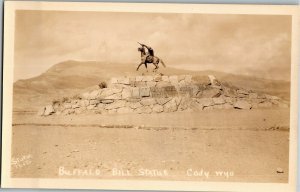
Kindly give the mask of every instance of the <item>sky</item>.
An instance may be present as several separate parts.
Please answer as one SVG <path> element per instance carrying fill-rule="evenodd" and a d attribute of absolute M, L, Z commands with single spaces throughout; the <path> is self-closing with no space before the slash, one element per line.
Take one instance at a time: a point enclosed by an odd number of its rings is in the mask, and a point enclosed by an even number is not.
<path fill-rule="evenodd" d="M 262 78 L 282 80 L 290 80 L 291 60 L 291 16 L 263 15 L 182 14 L 160 13 L 127 13 L 93 12 L 46 11 L 18 10 L 16 14 L 15 27 L 15 49 L 14 80 L 25 79 L 39 75 L 57 63 L 68 60 L 91 61 L 100 61 L 112 63 L 120 63 L 133 65 L 133 71 L 140 61 L 140 55 L 138 51 L 138 41 L 152 47 L 156 55 L 163 59 L 167 66 L 193 70 L 212 70 L 236 74 L 248 75 Z"/>

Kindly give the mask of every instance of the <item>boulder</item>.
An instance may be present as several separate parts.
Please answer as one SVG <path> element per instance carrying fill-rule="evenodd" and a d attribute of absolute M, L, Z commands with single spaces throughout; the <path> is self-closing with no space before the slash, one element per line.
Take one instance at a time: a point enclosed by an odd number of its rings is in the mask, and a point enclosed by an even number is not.
<path fill-rule="evenodd" d="M 213 105 L 214 103 L 212 98 L 198 98 L 197 101 L 199 103 L 205 107 Z"/>
<path fill-rule="evenodd" d="M 221 97 L 217 97 L 219 98 L 212 98 L 214 103 L 218 105 L 220 104 L 224 104 L 225 102 L 225 100 Z"/>
<path fill-rule="evenodd" d="M 241 109 L 251 109 L 252 105 L 251 107 L 251 104 L 244 100 L 238 100 L 238 101 L 234 103 L 234 108 Z"/>
<path fill-rule="evenodd" d="M 258 98 L 258 94 L 256 93 L 250 93 L 249 95 L 249 99 L 257 99 Z"/>
<path fill-rule="evenodd" d="M 101 98 L 106 98 L 112 95 L 117 93 L 121 93 L 122 92 L 122 88 L 103 88 L 105 89 L 101 89 L 103 90 L 99 96 Z"/>
<path fill-rule="evenodd" d="M 170 101 L 172 98 L 157 98 L 156 100 L 158 104 L 163 105 Z"/>
<path fill-rule="evenodd" d="M 234 100 L 233 98 L 229 97 L 224 97 L 225 102 L 228 103 L 233 104 Z"/>
<path fill-rule="evenodd" d="M 89 105 L 89 100 L 80 100 L 80 102 L 79 102 L 81 107 L 85 107 Z"/>
<path fill-rule="evenodd" d="M 164 105 L 164 112 L 173 112 L 177 111 L 178 108 L 176 103 L 175 99 L 173 99 L 171 100 Z"/>
<path fill-rule="evenodd" d="M 222 105 L 223 107 L 221 108 L 228 109 L 233 109 L 234 108 L 232 104 L 226 103 Z"/>
<path fill-rule="evenodd" d="M 143 99 L 139 102 L 144 106 L 148 106 L 156 104 L 156 100 L 153 98 L 145 98 L 147 99 Z"/>
<path fill-rule="evenodd" d="M 139 98 L 140 96 L 140 92 L 139 88 L 133 88 L 132 91 L 132 97 L 135 98 Z"/>
<path fill-rule="evenodd" d="M 241 89 L 237 90 L 237 93 L 240 94 L 245 95 L 249 95 L 249 92 L 246 90 Z"/>
<path fill-rule="evenodd" d="M 47 105 L 45 108 L 44 115 L 47 116 L 53 114 L 55 112 L 53 106 L 51 105 Z"/>
<path fill-rule="evenodd" d="M 160 113 L 164 111 L 162 110 L 164 110 L 162 105 L 156 104 L 155 104 L 152 109 L 154 111 L 152 112 Z"/>
<path fill-rule="evenodd" d="M 64 103 L 63 106 L 64 109 L 68 109 L 72 108 L 72 104 L 70 103 Z"/>
<path fill-rule="evenodd" d="M 197 84 L 207 86 L 205 85 L 210 85 L 211 83 L 209 78 L 207 77 L 209 76 L 201 76 L 197 75 L 199 76 L 194 76 L 193 79 Z"/>
<path fill-rule="evenodd" d="M 266 95 L 261 93 L 258 93 L 258 97 L 256 98 L 261 99 L 266 99 Z"/>
<path fill-rule="evenodd" d="M 183 97 L 174 97 L 174 99 L 176 103 L 177 106 L 179 106 L 181 102 L 182 98 Z"/>
<path fill-rule="evenodd" d="M 89 110 L 92 110 L 96 108 L 96 104 L 91 105 L 87 106 L 88 111 Z"/>
<path fill-rule="evenodd" d="M 99 103 L 98 105 L 97 103 L 97 107 L 99 110 L 103 110 L 105 108 L 105 104 L 101 103 Z"/>
<path fill-rule="evenodd" d="M 124 88 L 121 94 L 121 98 L 124 99 L 130 98 L 131 96 L 131 90 L 127 88 Z"/>
<path fill-rule="evenodd" d="M 143 97 L 149 97 L 150 95 L 150 88 L 148 87 L 144 87 L 140 88 L 140 96 Z"/>
<path fill-rule="evenodd" d="M 122 99 L 122 93 L 115 93 L 111 95 L 104 98 L 105 99 L 117 100 Z"/>
<path fill-rule="evenodd" d="M 212 75 L 208 75 L 208 77 L 210 81 L 211 86 L 214 87 L 220 88 L 221 87 L 221 83 L 215 78 L 216 77 Z"/>
<path fill-rule="evenodd" d="M 165 97 L 166 96 L 162 88 L 155 87 L 151 87 L 150 90 L 150 96 L 153 98 L 158 98 Z"/>
<path fill-rule="evenodd" d="M 102 92 L 100 88 L 99 90 L 95 90 L 89 93 L 88 98 L 85 99 L 97 99 L 98 97 L 101 93 Z"/>
<path fill-rule="evenodd" d="M 232 97 L 230 98 L 236 97 L 236 90 L 231 88 L 229 88 L 225 86 L 222 87 L 224 95 L 227 97 Z"/>
<path fill-rule="evenodd" d="M 191 98 L 187 97 L 183 97 L 181 100 L 179 107 L 178 105 L 178 110 L 183 111 L 183 110 L 187 110 L 190 106 L 191 104 L 191 100 L 192 102 Z"/>
<path fill-rule="evenodd" d="M 89 103 L 91 105 L 96 105 L 97 104 L 101 102 L 98 100 L 90 100 Z"/>
<path fill-rule="evenodd" d="M 220 89 L 214 88 L 208 88 L 210 89 L 205 89 L 200 92 L 200 94 L 199 92 L 197 96 L 200 98 L 211 98 L 218 97 L 222 94 L 221 93 Z"/>
<path fill-rule="evenodd" d="M 58 111 L 62 109 L 62 106 L 60 102 L 54 102 L 56 101 L 52 102 L 53 104 L 52 103 L 54 110 L 54 111 Z"/>
<path fill-rule="evenodd" d="M 193 100 L 190 105 L 190 108 L 194 111 L 204 110 L 203 109 L 204 106 L 200 103 L 199 103 L 195 100 Z"/>
<path fill-rule="evenodd" d="M 142 107 L 142 104 L 139 102 L 129 102 L 129 104 L 130 108 L 135 109 Z"/>
<path fill-rule="evenodd" d="M 194 85 L 189 85 L 189 86 L 191 89 L 190 93 L 191 97 L 198 97 L 200 92 L 201 95 L 201 91 L 199 87 L 200 86 Z"/>
<path fill-rule="evenodd" d="M 105 106 L 105 109 L 109 110 L 114 109 L 120 108 L 125 106 L 126 102 L 127 101 L 121 100 L 116 100 L 116 101 L 112 103 Z"/>

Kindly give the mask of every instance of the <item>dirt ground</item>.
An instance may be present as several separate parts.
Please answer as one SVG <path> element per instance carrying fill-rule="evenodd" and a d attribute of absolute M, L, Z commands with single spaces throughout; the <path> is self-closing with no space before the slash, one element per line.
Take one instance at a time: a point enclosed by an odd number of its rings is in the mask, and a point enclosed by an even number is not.
<path fill-rule="evenodd" d="M 62 116 L 39 117 L 35 114 L 25 113 L 13 113 L 13 124 L 12 157 L 14 161 L 12 165 L 12 176 L 22 178 L 83 178 L 169 180 L 254 182 L 288 182 L 289 122 L 289 109 L 258 109 L 256 110 L 216 110 L 210 111 L 155 114 L 101 115 L 93 114 Z"/>

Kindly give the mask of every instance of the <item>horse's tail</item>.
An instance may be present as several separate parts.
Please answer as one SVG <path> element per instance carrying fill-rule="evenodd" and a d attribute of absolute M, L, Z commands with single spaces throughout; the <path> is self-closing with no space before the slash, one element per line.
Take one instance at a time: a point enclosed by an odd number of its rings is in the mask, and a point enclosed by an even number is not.
<path fill-rule="evenodd" d="M 166 67 L 166 66 L 162 59 L 160 59 L 161 62 L 164 67 Z"/>

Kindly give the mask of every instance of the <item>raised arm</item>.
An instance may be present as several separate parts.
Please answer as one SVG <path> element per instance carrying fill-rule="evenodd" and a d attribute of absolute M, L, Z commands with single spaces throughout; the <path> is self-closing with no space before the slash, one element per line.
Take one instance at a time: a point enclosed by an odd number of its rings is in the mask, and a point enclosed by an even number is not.
<path fill-rule="evenodd" d="M 152 48 L 146 45 L 142 44 L 142 46 L 146 47 L 148 50 L 152 49 Z"/>
<path fill-rule="evenodd" d="M 151 50 L 152 48 L 144 44 L 138 42 L 142 47 L 146 47 L 149 51 L 150 48 Z"/>

